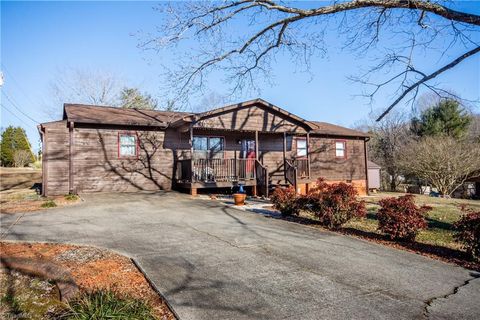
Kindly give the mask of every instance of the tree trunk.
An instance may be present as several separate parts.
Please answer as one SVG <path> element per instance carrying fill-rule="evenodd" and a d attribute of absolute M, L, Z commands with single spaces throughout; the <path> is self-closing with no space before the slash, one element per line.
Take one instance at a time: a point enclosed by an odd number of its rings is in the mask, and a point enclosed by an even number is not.
<path fill-rule="evenodd" d="M 391 175 L 390 178 L 390 190 L 391 192 L 395 192 L 397 187 L 396 178 L 395 176 Z"/>

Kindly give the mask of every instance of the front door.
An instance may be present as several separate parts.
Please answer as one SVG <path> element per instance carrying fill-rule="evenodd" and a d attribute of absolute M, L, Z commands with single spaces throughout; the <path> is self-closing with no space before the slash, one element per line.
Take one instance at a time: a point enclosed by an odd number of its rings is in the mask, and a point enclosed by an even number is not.
<path fill-rule="evenodd" d="M 252 179 L 254 176 L 254 172 L 256 155 L 256 151 L 255 140 L 247 139 L 242 140 L 241 158 L 244 161 L 241 161 L 240 176 L 242 178 L 248 179 Z M 241 176 L 244 175 L 244 177 Z"/>
<path fill-rule="evenodd" d="M 244 139 L 242 140 L 241 157 L 243 159 L 256 159 L 256 151 L 255 140 Z"/>

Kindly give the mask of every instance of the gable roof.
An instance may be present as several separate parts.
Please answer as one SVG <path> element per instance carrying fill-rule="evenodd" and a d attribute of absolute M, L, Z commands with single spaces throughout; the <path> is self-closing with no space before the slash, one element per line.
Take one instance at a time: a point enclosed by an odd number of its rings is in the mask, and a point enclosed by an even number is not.
<path fill-rule="evenodd" d="M 258 106 L 266 109 L 270 111 L 276 112 L 297 123 L 308 129 L 313 130 L 312 124 L 308 121 L 279 107 L 268 102 L 260 98 L 256 98 L 258 99 L 251 100 L 214 109 L 201 113 L 195 114 L 195 120 L 197 121 L 202 119 L 209 118 L 222 114 L 230 112 L 240 108 L 246 108 L 252 106 Z"/>
<path fill-rule="evenodd" d="M 369 137 L 371 136 L 367 133 L 352 129 L 332 124 L 324 122 L 310 121 L 315 127 L 311 132 L 317 134 L 330 135 L 343 136 L 364 137 Z"/>
<path fill-rule="evenodd" d="M 340 136 L 363 137 L 370 137 L 367 133 L 324 122 L 312 121 L 308 121 L 300 117 L 274 105 L 262 99 L 255 99 L 218 108 L 208 111 L 200 113 L 132 109 L 127 109 L 114 107 L 82 104 L 64 104 L 64 109 L 63 120 L 79 123 L 94 124 L 123 125 L 161 127 L 161 128 L 174 127 L 212 117 L 233 111 L 240 108 L 246 108 L 252 106 L 259 106 L 265 109 L 271 110 L 282 115 L 305 128 L 313 134 Z"/>
<path fill-rule="evenodd" d="M 64 104 L 64 112 L 63 119 L 66 120 L 79 123 L 98 124 L 123 125 L 149 126 L 162 127 L 167 127 L 169 123 L 177 119 L 190 114 L 185 112 L 162 111 L 150 110 L 126 109 L 113 107 L 79 104 Z"/>

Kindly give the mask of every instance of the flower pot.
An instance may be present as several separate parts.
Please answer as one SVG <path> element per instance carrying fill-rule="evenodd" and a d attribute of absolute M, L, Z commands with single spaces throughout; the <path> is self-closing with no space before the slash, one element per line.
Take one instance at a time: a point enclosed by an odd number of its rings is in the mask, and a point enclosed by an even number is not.
<path fill-rule="evenodd" d="M 235 193 L 234 195 L 233 193 L 234 201 L 235 205 L 243 205 L 245 204 L 246 194 L 242 193 Z"/>

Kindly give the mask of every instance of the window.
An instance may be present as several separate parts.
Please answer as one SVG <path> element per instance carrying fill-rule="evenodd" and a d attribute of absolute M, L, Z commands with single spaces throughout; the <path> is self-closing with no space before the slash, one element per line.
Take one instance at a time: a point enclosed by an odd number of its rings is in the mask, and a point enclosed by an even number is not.
<path fill-rule="evenodd" d="M 335 144 L 335 153 L 337 158 L 346 158 L 346 142 L 344 141 L 336 141 Z"/>
<path fill-rule="evenodd" d="M 306 139 L 297 138 L 296 141 L 296 153 L 298 157 L 303 157 L 307 156 L 307 146 Z"/>
<path fill-rule="evenodd" d="M 119 134 L 119 157 L 136 157 L 137 155 L 137 136 L 134 134 Z"/>
<path fill-rule="evenodd" d="M 224 144 L 224 137 L 194 136 L 193 139 L 193 146 L 194 154 L 196 158 L 223 158 Z"/>

